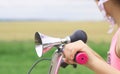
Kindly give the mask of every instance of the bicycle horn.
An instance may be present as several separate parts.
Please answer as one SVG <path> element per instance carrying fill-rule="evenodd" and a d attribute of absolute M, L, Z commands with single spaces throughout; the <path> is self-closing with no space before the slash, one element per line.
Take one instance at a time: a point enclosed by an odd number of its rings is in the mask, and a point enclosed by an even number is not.
<path fill-rule="evenodd" d="M 61 45 L 61 44 L 65 44 L 79 40 L 81 40 L 86 43 L 87 39 L 87 36 L 85 32 L 81 30 L 79 30 L 75 31 L 71 36 L 68 36 L 65 38 L 64 39 L 51 37 L 38 32 L 35 33 L 35 48 L 38 56 L 41 57 L 42 55 L 43 54 L 47 52 L 49 50 L 54 46 Z"/>
<path fill-rule="evenodd" d="M 69 43 L 70 40 L 69 37 L 68 37 L 64 39 L 56 38 L 48 36 L 38 32 L 36 32 L 35 35 L 35 48 L 38 56 L 41 57 L 43 53 L 45 53 L 49 50 L 54 46 L 55 46 L 65 43 Z"/>

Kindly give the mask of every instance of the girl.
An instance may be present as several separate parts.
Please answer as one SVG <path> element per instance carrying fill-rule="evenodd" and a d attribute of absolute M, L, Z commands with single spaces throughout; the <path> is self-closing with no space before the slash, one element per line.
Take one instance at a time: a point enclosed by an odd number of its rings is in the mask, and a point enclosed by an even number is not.
<path fill-rule="evenodd" d="M 75 64 L 74 60 L 73 62 L 74 56 L 77 52 L 82 51 L 86 52 L 88 55 L 89 60 L 88 61 L 85 65 L 87 67 L 94 71 L 97 74 L 120 74 L 120 0 L 96 0 L 97 3 L 99 8 L 100 8 L 100 10 L 109 22 L 113 25 L 117 24 L 118 25 L 118 29 L 114 36 L 113 37 L 111 44 L 111 45 L 108 56 L 108 63 L 107 63 L 95 52 L 88 46 L 80 40 L 73 43 L 67 44 L 64 49 L 65 61 L 70 64 Z"/>

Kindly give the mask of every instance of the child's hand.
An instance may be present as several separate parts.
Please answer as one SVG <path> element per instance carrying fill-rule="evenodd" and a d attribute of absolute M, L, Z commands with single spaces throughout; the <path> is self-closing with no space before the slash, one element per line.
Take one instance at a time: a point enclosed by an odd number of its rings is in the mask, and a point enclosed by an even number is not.
<path fill-rule="evenodd" d="M 88 56 L 88 60 L 87 64 L 91 64 L 92 61 L 96 59 L 94 58 L 102 58 L 100 56 L 89 47 L 83 42 L 80 40 L 72 43 L 68 43 L 70 44 L 65 45 L 64 50 L 65 60 L 64 58 L 65 62 L 67 62 L 69 64 L 75 64 L 76 62 L 72 60 L 75 58 L 75 54 L 78 52 L 82 52 L 80 51 L 86 52 L 86 53 Z"/>

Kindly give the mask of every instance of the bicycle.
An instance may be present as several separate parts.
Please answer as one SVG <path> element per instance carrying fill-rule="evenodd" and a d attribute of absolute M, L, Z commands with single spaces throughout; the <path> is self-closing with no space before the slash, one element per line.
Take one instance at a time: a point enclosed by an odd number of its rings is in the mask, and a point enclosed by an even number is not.
<path fill-rule="evenodd" d="M 54 38 L 43 34 L 38 32 L 35 33 L 35 48 L 38 56 L 41 58 L 43 54 L 50 50 L 51 50 L 52 47 L 56 47 L 56 49 L 52 56 L 52 59 L 48 59 L 44 58 L 36 61 L 33 65 L 28 72 L 28 74 L 30 74 L 32 70 L 36 65 L 37 64 L 41 61 L 45 60 L 49 60 L 51 61 L 50 68 L 48 74 L 58 74 L 59 68 L 62 67 L 64 68 L 68 66 L 68 64 L 63 61 L 63 56 L 64 58 L 63 53 L 64 49 L 64 45 L 69 43 L 74 42 L 78 40 L 82 40 L 85 44 L 87 41 L 87 34 L 82 30 L 78 30 L 76 31 L 72 34 L 73 35 L 68 36 L 63 39 L 59 38 Z M 86 64 L 88 60 L 88 57 L 86 53 L 84 52 L 77 52 L 75 56 L 74 61 L 78 63 L 79 64 Z M 75 64 L 73 64 L 73 67 L 75 68 L 78 66 Z"/>

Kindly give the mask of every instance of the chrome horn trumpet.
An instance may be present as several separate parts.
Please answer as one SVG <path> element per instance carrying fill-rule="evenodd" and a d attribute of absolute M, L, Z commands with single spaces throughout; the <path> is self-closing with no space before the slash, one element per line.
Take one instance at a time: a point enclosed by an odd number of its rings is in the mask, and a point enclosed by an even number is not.
<path fill-rule="evenodd" d="M 70 39 L 71 38 L 67 37 L 63 39 L 51 37 L 38 32 L 36 32 L 35 35 L 35 48 L 38 56 L 41 57 L 43 53 L 47 52 L 49 50 L 54 46 L 60 45 L 61 44 L 69 43 L 70 41 Z"/>

